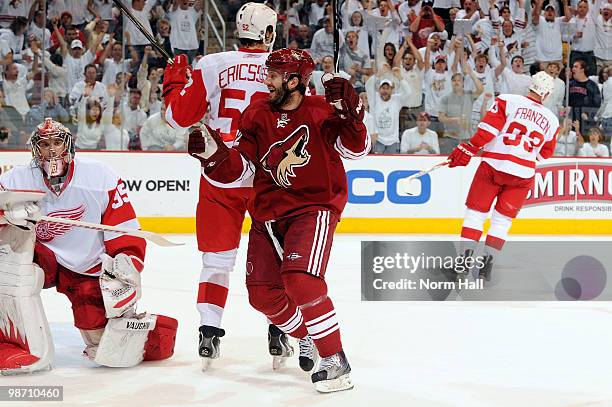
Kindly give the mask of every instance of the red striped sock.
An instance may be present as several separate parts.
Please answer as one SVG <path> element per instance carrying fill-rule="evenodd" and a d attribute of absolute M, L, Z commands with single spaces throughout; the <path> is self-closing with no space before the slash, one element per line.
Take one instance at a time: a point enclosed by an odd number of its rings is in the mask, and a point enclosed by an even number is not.
<path fill-rule="evenodd" d="M 319 353 L 321 357 L 327 357 L 342 351 L 342 346 L 340 332 L 335 310 L 331 299 L 327 298 L 323 301 L 315 305 L 306 307 L 302 309 L 307 330 L 311 337 L 314 341 Z"/>
<path fill-rule="evenodd" d="M 278 314 L 271 316 L 268 315 L 269 320 L 281 330 L 291 336 L 299 339 L 304 338 L 308 334 L 301 311 L 289 297 L 285 296 L 288 302 L 287 306 Z"/>

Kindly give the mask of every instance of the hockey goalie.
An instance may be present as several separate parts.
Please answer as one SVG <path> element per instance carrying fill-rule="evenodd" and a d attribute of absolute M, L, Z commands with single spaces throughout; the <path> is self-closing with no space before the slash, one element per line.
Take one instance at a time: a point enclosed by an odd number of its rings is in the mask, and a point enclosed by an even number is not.
<path fill-rule="evenodd" d="M 136 312 L 136 304 L 141 295 L 141 273 L 143 269 L 146 245 L 144 239 L 131 236 L 62 225 L 40 220 L 41 215 L 133 228 L 139 227 L 134 210 L 124 188 L 122 180 L 106 166 L 97 162 L 75 157 L 74 141 L 69 129 L 49 118 L 32 132 L 29 143 L 33 158 L 30 165 L 18 166 L 0 176 L 0 369 L 3 374 L 29 373 L 50 369 L 54 355 L 54 347 L 40 296 L 41 289 L 54 287 L 71 301 L 75 327 L 79 329 L 85 343 L 84 356 L 101 365 L 113 367 L 132 367 L 144 360 L 158 360 L 168 358 L 173 354 L 177 325 L 176 319 L 160 315 Z"/>

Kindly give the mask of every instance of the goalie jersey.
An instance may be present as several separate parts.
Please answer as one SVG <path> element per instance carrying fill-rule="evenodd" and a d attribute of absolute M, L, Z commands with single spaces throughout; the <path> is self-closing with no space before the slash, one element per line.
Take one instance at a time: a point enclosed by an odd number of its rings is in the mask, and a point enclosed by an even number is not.
<path fill-rule="evenodd" d="M 0 186 L 6 189 L 27 190 L 39 190 L 47 192 L 41 203 L 41 214 L 44 215 L 120 227 L 138 229 L 139 225 L 133 208 L 127 195 L 123 181 L 106 165 L 76 156 L 68 170 L 66 178 L 59 193 L 55 193 L 40 169 L 33 164 L 22 166 L 17 166 L 0 176 Z M 95 276 L 99 275 L 101 270 L 100 255 L 104 253 L 114 257 L 118 253 L 133 255 L 144 261 L 146 243 L 144 239 L 111 232 L 102 232 L 84 228 L 39 221 L 35 228 L 37 241 L 47 247 L 54 253 L 59 264 L 76 273 Z"/>

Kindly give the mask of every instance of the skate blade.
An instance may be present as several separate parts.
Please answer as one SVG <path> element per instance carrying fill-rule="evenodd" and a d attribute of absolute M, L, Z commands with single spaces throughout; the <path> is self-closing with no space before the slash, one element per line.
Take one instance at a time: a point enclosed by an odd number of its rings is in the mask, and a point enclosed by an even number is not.
<path fill-rule="evenodd" d="M 325 380 L 317 382 L 314 384 L 317 391 L 321 393 L 329 393 L 347 390 L 352 389 L 354 385 L 351 380 L 349 372 L 348 373 L 332 380 Z"/>
<path fill-rule="evenodd" d="M 273 359 L 272 364 L 273 370 L 277 370 L 281 369 L 285 367 L 288 356 L 285 357 L 281 356 L 273 356 Z"/>
<path fill-rule="evenodd" d="M 52 370 L 52 366 L 50 364 L 43 367 L 37 367 L 33 365 L 20 368 L 16 369 L 6 369 L 0 370 L 0 375 L 7 376 L 13 376 L 31 374 L 35 374 L 47 372 Z"/>
<path fill-rule="evenodd" d="M 205 372 L 211 369 L 213 362 L 214 359 L 212 358 L 205 357 L 201 357 L 202 367 L 202 371 Z"/>

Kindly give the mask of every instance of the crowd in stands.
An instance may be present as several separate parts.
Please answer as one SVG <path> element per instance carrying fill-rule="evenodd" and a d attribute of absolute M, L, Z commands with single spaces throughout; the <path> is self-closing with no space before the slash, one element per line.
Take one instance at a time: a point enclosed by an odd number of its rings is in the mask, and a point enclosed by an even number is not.
<path fill-rule="evenodd" d="M 612 3 L 608 0 L 345 0 L 340 3 L 340 45 L 338 73 L 351 81 L 368 110 L 365 121 L 374 140 L 372 154 L 446 154 L 471 135 L 498 93 L 526 94 L 531 76 L 542 69 L 555 78 L 555 88 L 545 103 L 560 119 L 562 125 L 557 144 L 556 156 L 609 157 L 612 131 Z M 0 7 L 0 144 L 6 149 L 23 149 L 33 126 L 49 116 L 67 125 L 76 136 L 77 149 L 134 150 L 185 150 L 187 131 L 175 131 L 165 122 L 161 84 L 166 61 L 128 19 L 124 18 L 111 0 L 5 0 Z M 279 14 L 275 47 L 308 49 L 317 65 L 311 81 L 311 92 L 322 95 L 321 75 L 334 71 L 334 26 L 331 19 L 331 5 L 324 0 L 266 0 Z M 204 55 L 203 0 L 125 0 L 125 4 L 170 55 L 185 53 L 194 64 Z M 244 0 L 218 2 L 229 28 Z"/>

